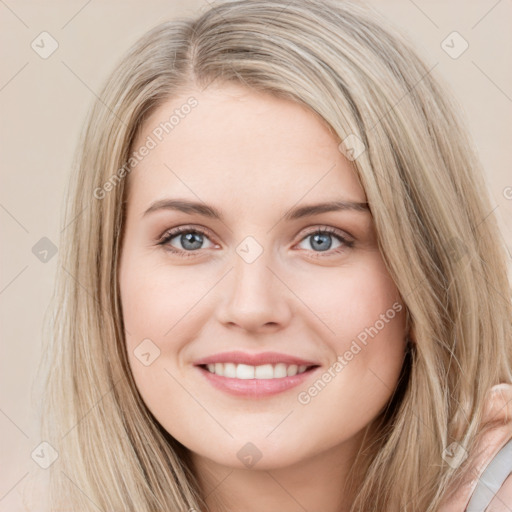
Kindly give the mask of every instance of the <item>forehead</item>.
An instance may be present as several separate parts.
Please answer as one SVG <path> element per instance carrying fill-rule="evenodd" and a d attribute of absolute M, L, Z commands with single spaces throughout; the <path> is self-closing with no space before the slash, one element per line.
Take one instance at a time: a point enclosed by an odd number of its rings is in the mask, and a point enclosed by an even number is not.
<path fill-rule="evenodd" d="M 141 208 L 160 197 L 179 195 L 227 206 L 226 201 L 245 200 L 247 206 L 257 203 L 266 207 L 297 202 L 306 195 L 309 200 L 342 198 L 364 202 L 365 197 L 352 165 L 338 149 L 338 141 L 319 117 L 307 108 L 295 102 L 245 88 L 237 85 L 226 84 L 201 90 L 191 90 L 164 103 L 146 120 L 135 142 L 133 151 L 145 145 L 152 147 L 130 173 L 130 201 Z"/>

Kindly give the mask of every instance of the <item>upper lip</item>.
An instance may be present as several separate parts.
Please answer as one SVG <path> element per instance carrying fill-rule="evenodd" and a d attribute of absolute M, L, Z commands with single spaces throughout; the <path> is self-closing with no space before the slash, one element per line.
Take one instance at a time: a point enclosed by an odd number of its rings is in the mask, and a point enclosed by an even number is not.
<path fill-rule="evenodd" d="M 252 354 L 239 351 L 232 351 L 219 353 L 200 359 L 195 362 L 195 365 L 203 365 L 219 363 L 227 363 L 244 364 L 253 366 L 257 366 L 267 364 L 272 364 L 285 363 L 283 364 L 302 366 L 300 365 L 313 366 L 319 365 L 318 363 L 286 354 L 274 352 L 265 352 Z"/>

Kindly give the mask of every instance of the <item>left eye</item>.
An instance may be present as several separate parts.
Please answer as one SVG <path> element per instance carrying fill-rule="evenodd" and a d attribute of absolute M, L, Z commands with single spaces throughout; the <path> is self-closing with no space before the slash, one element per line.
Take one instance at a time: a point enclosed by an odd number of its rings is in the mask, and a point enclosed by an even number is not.
<path fill-rule="evenodd" d="M 346 239 L 341 235 L 329 230 L 318 230 L 314 232 L 307 235 L 302 239 L 301 243 L 308 241 L 311 248 L 316 252 L 324 252 L 333 249 L 335 250 L 345 246 L 349 247 L 353 244 Z M 339 245 L 335 247 L 332 247 L 333 243 L 333 239 L 337 240 Z"/>

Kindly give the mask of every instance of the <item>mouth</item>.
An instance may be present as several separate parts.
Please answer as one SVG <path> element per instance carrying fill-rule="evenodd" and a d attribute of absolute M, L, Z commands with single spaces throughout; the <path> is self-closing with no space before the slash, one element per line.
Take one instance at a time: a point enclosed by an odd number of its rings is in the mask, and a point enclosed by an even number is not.
<path fill-rule="evenodd" d="M 240 352 L 233 352 L 214 355 L 196 362 L 195 366 L 201 374 L 213 387 L 226 393 L 240 397 L 253 398 L 263 398 L 289 390 L 304 383 L 321 367 L 318 363 L 309 361 L 292 356 L 274 353 L 249 354 Z"/>
<path fill-rule="evenodd" d="M 276 364 L 267 364 L 256 366 L 245 364 L 239 364 L 228 362 L 223 363 L 215 363 L 199 365 L 203 370 L 221 377 L 245 380 L 253 380 L 251 379 L 264 380 L 282 379 L 299 375 L 318 367 L 318 365 L 301 365 L 280 363 Z"/>

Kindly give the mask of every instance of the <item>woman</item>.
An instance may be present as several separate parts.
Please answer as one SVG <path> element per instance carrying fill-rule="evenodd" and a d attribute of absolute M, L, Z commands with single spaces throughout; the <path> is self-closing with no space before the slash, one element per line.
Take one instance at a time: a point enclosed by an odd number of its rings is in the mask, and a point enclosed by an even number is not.
<path fill-rule="evenodd" d="M 163 23 L 138 41 L 112 75 L 90 116 L 70 194 L 53 333 L 47 352 L 49 369 L 45 419 L 46 437 L 60 455 L 51 468 L 53 509 L 130 511 L 208 510 L 443 511 L 484 510 L 489 503 L 511 507 L 509 441 L 512 437 L 512 392 L 511 307 L 505 255 L 475 153 L 449 98 L 408 42 L 374 12 L 355 2 L 240 0 L 217 5 L 195 19 Z"/>

